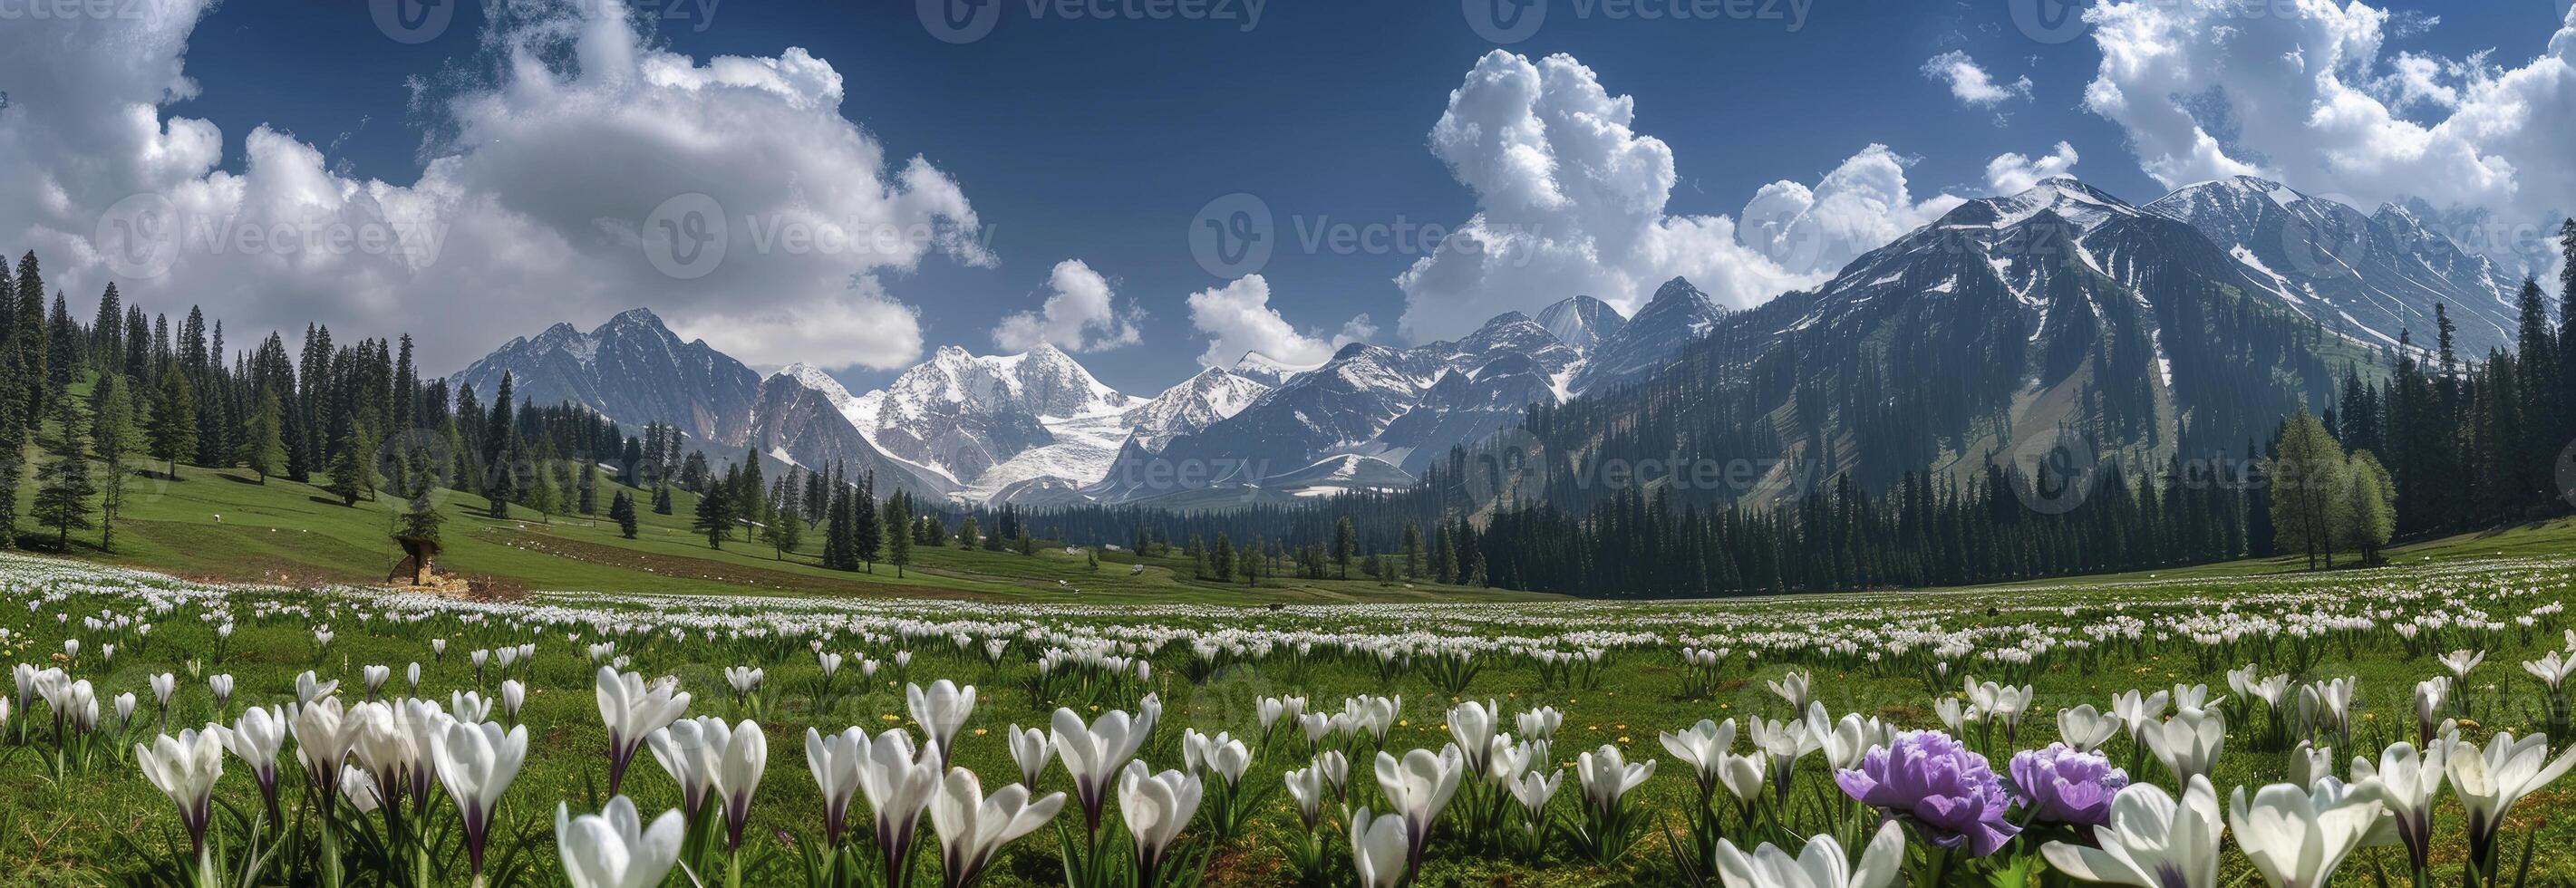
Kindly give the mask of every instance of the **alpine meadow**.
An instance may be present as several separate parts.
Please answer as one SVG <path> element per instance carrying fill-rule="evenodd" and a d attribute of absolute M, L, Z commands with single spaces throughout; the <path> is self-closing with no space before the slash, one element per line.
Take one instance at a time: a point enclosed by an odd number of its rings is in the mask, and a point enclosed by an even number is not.
<path fill-rule="evenodd" d="M 0 322 L 0 885 L 195 888 L 2077 888 L 2533 888 L 2576 881 L 2576 21 L 2571 0 L 1626 0 L 878 0 L 361 0 L 332 4 L 0 0 Z"/>

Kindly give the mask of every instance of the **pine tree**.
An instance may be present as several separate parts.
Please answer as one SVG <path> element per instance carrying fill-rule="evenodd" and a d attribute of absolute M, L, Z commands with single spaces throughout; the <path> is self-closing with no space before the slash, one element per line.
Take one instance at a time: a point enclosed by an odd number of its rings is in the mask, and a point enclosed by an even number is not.
<path fill-rule="evenodd" d="M 439 547 L 444 516 L 436 509 L 434 484 L 418 483 L 408 498 L 408 507 L 398 521 L 394 539 L 408 547 L 422 547 L 426 550 L 434 550 Z"/>
<path fill-rule="evenodd" d="M 176 461 L 181 458 L 195 458 L 198 436 L 195 396 L 193 389 L 182 373 L 164 371 L 148 424 L 153 457 L 166 461 L 171 481 L 179 480 L 175 472 Z"/>
<path fill-rule="evenodd" d="M 1419 580 L 1423 566 L 1423 540 L 1418 523 L 1408 522 L 1405 527 L 1402 539 L 1403 578 L 1408 581 Z"/>
<path fill-rule="evenodd" d="M 957 539 L 961 549 L 971 551 L 977 548 L 981 541 L 977 520 L 972 514 L 968 514 L 962 520 Z"/>
<path fill-rule="evenodd" d="M 283 439 L 284 409 L 275 391 L 265 388 L 261 391 L 259 404 L 249 421 L 245 436 L 247 451 L 245 461 L 263 485 L 268 477 L 283 473 L 287 467 L 287 453 Z"/>
<path fill-rule="evenodd" d="M 719 486 L 709 489 L 700 496 L 695 512 L 693 528 L 704 533 L 712 549 L 721 550 L 723 541 L 729 537 L 735 520 L 732 504 L 725 489 Z"/>
<path fill-rule="evenodd" d="M 623 537 L 631 540 L 637 538 L 638 518 L 633 500 L 625 491 L 621 490 L 614 493 L 608 515 L 618 526 Z"/>
<path fill-rule="evenodd" d="M 75 402 L 62 391 L 56 389 L 47 400 L 51 407 L 53 433 L 45 442 L 45 448 L 54 458 L 38 472 L 38 488 L 33 501 L 33 515 L 41 524 L 56 529 L 56 550 L 67 550 L 71 530 L 92 528 L 90 498 L 97 492 L 89 471 L 89 440 L 84 417 Z"/>
<path fill-rule="evenodd" d="M 109 372 L 100 375 L 94 391 L 92 434 L 96 457 L 102 463 L 104 475 L 101 481 L 101 550 L 112 552 L 113 527 L 124 503 L 126 484 L 124 462 L 135 449 L 139 439 L 133 422 L 134 402 L 129 386 L 120 374 Z"/>
<path fill-rule="evenodd" d="M 353 507 L 365 494 L 366 487 L 361 478 L 370 471 L 356 446 L 345 444 L 337 450 L 329 471 L 329 480 L 325 490 L 340 498 L 345 506 Z"/>
<path fill-rule="evenodd" d="M 656 483 L 653 491 L 654 497 L 652 504 L 652 511 L 657 514 L 664 515 L 672 515 L 674 510 L 669 483 Z"/>
<path fill-rule="evenodd" d="M 777 486 L 777 512 L 769 522 L 763 526 L 763 539 L 773 545 L 776 558 L 782 561 L 786 552 L 796 550 L 800 545 L 805 526 L 797 514 L 798 487 L 792 467 L 789 475 L 781 479 Z"/>
<path fill-rule="evenodd" d="M 563 497 L 553 473 L 548 467 L 553 461 L 549 459 L 541 459 L 532 475 L 526 494 L 526 504 L 540 514 L 541 522 L 551 524 L 551 514 L 559 510 Z"/>
<path fill-rule="evenodd" d="M 873 495 L 873 474 L 863 476 L 852 496 L 852 556 L 872 573 L 874 564 L 879 560 L 886 540 L 886 534 Z"/>
<path fill-rule="evenodd" d="M 577 485 L 577 507 L 579 513 L 586 516 L 596 514 L 597 509 L 596 495 L 600 480 L 597 460 L 585 457 L 581 461 Z"/>
<path fill-rule="evenodd" d="M 1216 535 L 1214 550 L 1210 559 L 1210 568 L 1213 579 L 1222 582 L 1230 582 L 1234 576 L 1235 551 L 1228 534 L 1221 532 Z"/>
<path fill-rule="evenodd" d="M 884 507 L 883 526 L 892 530 L 885 537 L 885 560 L 897 568 L 899 578 L 903 577 L 904 569 L 909 563 L 914 542 L 911 530 L 913 522 L 909 512 L 908 498 L 899 493 L 888 498 Z"/>
<path fill-rule="evenodd" d="M 1332 545 L 1331 557 L 1337 569 L 1339 579 L 1347 580 L 1352 560 L 1356 557 L 1357 549 L 1355 529 L 1351 518 L 1345 514 L 1336 522 Z"/>

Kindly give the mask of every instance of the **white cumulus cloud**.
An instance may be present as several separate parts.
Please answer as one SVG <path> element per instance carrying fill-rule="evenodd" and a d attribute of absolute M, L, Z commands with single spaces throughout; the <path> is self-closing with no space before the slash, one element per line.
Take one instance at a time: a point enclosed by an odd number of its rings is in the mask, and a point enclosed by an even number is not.
<path fill-rule="evenodd" d="M 1991 107 L 2011 100 L 2031 98 L 2033 83 L 2026 75 L 2009 84 L 1998 84 L 1987 71 L 1964 52 L 1954 50 L 1929 58 L 1920 69 L 1927 78 L 1947 83 L 1954 98 L 1967 105 L 1980 108 Z"/>
<path fill-rule="evenodd" d="M 1271 287 L 1263 276 L 1255 273 L 1222 285 L 1190 294 L 1186 301 L 1194 328 L 1208 337 L 1208 345 L 1199 359 L 1201 366 L 1230 369 L 1248 353 L 1259 353 L 1286 367 L 1310 367 L 1324 363 L 1341 347 L 1372 338 L 1378 330 L 1366 314 L 1349 319 L 1338 332 L 1300 331 L 1270 305 Z"/>
<path fill-rule="evenodd" d="M 2046 179 L 2069 176 L 2079 160 L 2078 152 L 2067 142 L 2059 141 L 2051 154 L 2033 158 L 2017 153 L 2006 153 L 1990 160 L 1985 171 L 1987 185 L 1995 194 L 2006 195 L 2017 194 Z"/>
<path fill-rule="evenodd" d="M 1905 187 L 1904 160 L 1882 146 L 1869 146 L 1812 186 L 1787 181 L 1765 187 L 1745 209 L 1743 226 L 1727 216 L 1672 215 L 1665 212 L 1677 175 L 1668 145 L 1634 129 L 1634 100 L 1607 92 L 1592 70 L 1566 54 L 1536 60 L 1497 49 L 1478 60 L 1430 133 L 1431 150 L 1476 197 L 1478 211 L 1432 254 L 1419 259 L 1396 279 L 1408 301 L 1398 329 L 1415 342 L 1460 335 L 1505 310 L 1533 313 L 1573 294 L 1593 295 L 1631 313 L 1663 282 L 1680 275 L 1726 304 L 1748 307 L 1790 290 L 1820 283 L 1845 262 L 1958 204 L 1947 195 L 1916 202 Z"/>
<path fill-rule="evenodd" d="M 1114 304 L 1115 292 L 1109 281 L 1080 260 L 1069 259 L 1056 264 L 1049 279 L 1050 294 L 1039 309 L 1006 316 L 990 333 L 997 347 L 1012 352 L 1026 351 L 1042 342 L 1075 352 L 1106 350 L 1139 343 L 1141 312 L 1131 304 L 1123 309 Z"/>
<path fill-rule="evenodd" d="M 229 322 L 237 337 L 319 321 L 375 334 L 413 333 L 429 370 L 454 369 L 513 334 L 557 320 L 592 321 L 648 303 L 680 329 L 754 363 L 898 368 L 921 352 L 915 313 L 887 292 L 882 281 L 940 252 L 972 264 L 990 264 L 975 213 L 957 182 L 922 159 L 893 160 L 864 128 L 839 115 L 845 83 L 831 64 L 793 47 L 771 57 L 687 58 L 639 36 L 618 0 L 499 6 L 468 77 L 419 90 L 414 104 L 430 133 L 424 171 L 409 185 L 344 174 L 315 146 L 262 126 L 243 137 L 240 170 L 223 169 L 225 135 L 211 121 L 166 115 L 164 107 L 199 91 L 183 70 L 188 40 L 211 1 L 138 3 L 139 16 L 28 21 L 0 31 L 0 80 L 11 92 L 0 118 L 0 236 L 43 256 L 50 283 L 85 301 L 110 282 L 149 310 L 177 312 L 194 302 Z M 688 196 L 705 208 L 679 236 L 722 255 L 676 276 L 656 267 L 649 246 L 679 244 L 656 211 Z"/>
<path fill-rule="evenodd" d="M 2086 108 L 2123 128 L 2143 170 L 2169 188 L 2243 173 L 2264 176 L 2300 189 L 2370 205 L 2420 199 L 2454 223 L 2446 232 L 2511 268 L 2548 269 L 2558 260 L 2545 237 L 2576 204 L 2576 165 L 2566 162 L 2576 141 L 2576 8 L 2539 47 L 2507 45 L 2492 57 L 2525 59 L 2516 68 L 2493 63 L 2486 54 L 2452 60 L 2383 51 L 2386 43 L 2437 24 L 2357 2 L 2285 0 L 2279 15 L 2237 16 L 2229 3 L 2110 2 L 2085 13 L 2103 60 L 2086 93 Z"/>

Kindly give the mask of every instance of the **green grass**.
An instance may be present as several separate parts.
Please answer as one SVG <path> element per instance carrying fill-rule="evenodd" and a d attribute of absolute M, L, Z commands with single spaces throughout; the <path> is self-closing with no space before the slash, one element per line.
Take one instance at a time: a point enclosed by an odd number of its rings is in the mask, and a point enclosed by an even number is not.
<path fill-rule="evenodd" d="M 645 494 L 637 539 L 627 541 L 605 517 L 608 489 L 601 490 L 598 516 L 540 516 L 522 506 L 506 520 L 491 519 L 487 500 L 465 493 L 445 493 L 438 506 L 446 517 L 440 567 L 471 577 L 493 576 L 532 590 L 664 593 L 768 592 L 843 597 L 946 597 L 1084 602 L 1180 602 L 1235 604 L 1410 600 L 1492 601 L 1533 600 L 1543 596 L 1427 584 L 1385 585 L 1355 577 L 1350 581 L 1266 577 L 1258 588 L 1199 581 L 1178 555 L 1143 559 L 1129 552 L 1103 551 L 1099 568 L 1059 546 L 1044 546 L 1034 555 L 916 545 L 910 569 L 880 563 L 871 572 L 840 572 L 819 568 L 820 531 L 808 533 L 803 549 L 782 556 L 740 532 L 719 551 L 689 527 L 695 496 L 675 491 L 674 515 L 653 515 Z M 402 555 L 389 536 L 401 503 L 389 497 L 346 506 L 318 486 L 274 477 L 261 484 L 248 470 L 179 466 L 174 481 L 158 463 L 130 473 L 128 502 L 116 527 L 113 552 L 97 549 L 97 531 L 76 532 L 69 556 L 200 579 L 303 584 L 382 582 Z M 29 544 L 49 547 L 52 540 L 21 528 Z M 1131 576 L 1131 565 L 1143 560 L 1146 570 Z"/>
<path fill-rule="evenodd" d="M 1347 694 L 1402 694 L 1407 702 L 1387 749 L 1436 748 L 1447 740 L 1440 713 L 1459 698 L 1494 699 L 1508 712 L 1546 704 L 1566 711 L 1553 765 L 1607 743 L 1635 758 L 1668 759 L 1654 736 L 1699 720 L 1789 715 L 1765 685 L 1793 668 L 1816 670 L 1819 698 L 1834 711 L 1879 715 L 1906 727 L 1934 727 L 1929 703 L 1957 686 L 1927 682 L 1918 657 L 1876 665 L 1857 658 L 1734 654 L 1719 684 L 1695 689 L 1671 650 L 1681 637 L 1740 625 L 1795 635 L 1883 625 L 2024 627 L 2120 612 L 2154 620 L 2207 612 L 2213 601 L 2259 613 L 2348 608 L 2391 589 L 2465 589 L 2497 621 L 2571 596 L 2563 527 L 2489 536 L 2478 550 L 2455 543 L 2403 568 L 2292 577 L 2204 577 L 1940 593 L 1867 593 L 1694 604 L 1586 604 L 1299 606 L 1280 611 L 1172 606 L 822 600 L 809 595 L 670 598 L 600 594 L 531 596 L 525 607 L 607 607 L 647 623 L 684 613 L 734 613 L 789 633 L 817 618 L 914 618 L 999 628 L 1149 627 L 1361 634 L 1385 638 L 1655 632 L 1662 645 L 1613 650 L 1598 684 L 1550 684 L 1525 662 L 1498 657 L 1457 697 L 1442 692 L 1417 669 L 1382 675 L 1366 655 L 1244 662 L 1192 677 L 1186 644 L 1167 644 L 1152 656 L 1167 719 L 1147 757 L 1156 768 L 1175 767 L 1180 728 L 1253 734 L 1252 701 L 1263 696 L 1303 692 L 1329 711 Z M 69 632 L 90 642 L 75 672 L 100 682 L 100 699 L 128 691 L 146 698 L 130 739 L 150 735 L 149 673 L 180 673 L 173 727 L 216 716 L 198 673 L 230 672 L 241 684 L 232 708 L 290 700 L 294 673 L 315 668 L 355 700 L 361 665 L 380 664 L 424 664 L 423 696 L 497 685 L 497 673 L 477 683 L 464 650 L 534 639 L 539 657 L 519 674 L 533 688 L 525 714 L 536 752 L 504 804 L 502 836 L 525 836 L 542 871 L 553 870 L 548 825 L 557 800 L 583 810 L 602 779 L 600 728 L 582 645 L 600 636 L 582 616 L 546 627 L 438 616 L 418 623 L 360 619 L 389 612 L 389 601 L 293 591 L 246 594 L 230 606 L 241 626 L 219 659 L 209 625 L 191 605 L 170 613 L 86 592 L 34 610 L 17 601 L 76 577 L 54 561 L 3 559 L 0 663 L 46 661 Z M 750 831 L 763 852 L 786 853 L 779 837 L 810 833 L 818 802 L 799 755 L 803 729 L 911 727 L 894 675 L 863 684 L 845 671 L 835 700 L 812 694 L 819 674 L 797 635 L 775 640 L 646 632 L 616 636 L 642 673 L 676 675 L 695 696 L 692 714 L 743 717 L 718 673 L 726 665 L 763 665 L 774 697 L 761 715 L 772 753 Z M 104 750 L 88 772 L 54 784 L 34 762 L 50 745 L 40 717 L 23 745 L 0 745 L 0 885 L 118 883 L 140 865 L 119 836 L 161 856 L 177 828 L 167 802 Z M 1089 713 L 1132 705 L 1132 698 L 1033 694 L 1033 645 L 1021 639 L 998 670 L 932 632 L 904 641 L 840 636 L 830 647 L 885 658 L 900 647 L 918 655 L 908 679 L 952 678 L 979 686 L 982 697 L 956 758 L 995 785 L 1011 772 L 1001 729 L 1038 724 L 1058 705 Z M 2100 651 L 2023 668 L 1964 660 L 1955 673 L 2036 685 L 2039 701 L 2018 746 L 2038 747 L 2054 737 L 2054 712 L 2081 702 L 2103 707 L 2115 691 L 2197 681 L 2225 694 L 2223 671 L 2251 655 L 2243 650 L 2194 657 L 2185 645 L 2105 642 Z M 2359 743 L 2370 750 L 2407 730 L 2409 687 L 2439 668 L 2380 634 L 2319 647 L 2305 668 L 2274 664 L 2303 678 L 2353 675 L 2361 681 Z M 1660 838 L 1608 868 L 1575 859 L 1560 840 L 1550 858 L 1526 862 L 1475 851 L 1443 832 L 1423 884 L 1558 886 L 1660 884 Z M 2529 730 L 2537 691 L 2517 663 L 2558 646 L 2557 617 L 2531 629 L 2467 634 L 2445 643 L 2487 648 L 2469 739 Z M 2516 808 L 2511 846 L 2535 829 L 2534 885 L 2576 877 L 2576 783 L 2558 783 Z M 1281 843 L 1296 835 L 1284 795 L 1266 801 L 1251 832 L 1219 850 L 1212 885 L 1282 885 Z M 2217 775 L 2220 788 L 2280 780 L 2289 772 L 2286 752 L 2252 748 L 2239 733 Z M 990 885 L 1059 885 L 1044 832 L 1010 851 Z M 1667 815 L 1689 804 L 1689 777 L 1669 759 L 1636 801 Z M 676 788 L 646 756 L 626 787 L 648 813 L 676 804 Z M 83 614 L 138 613 L 158 623 L 148 640 L 81 629 Z M 2446 801 L 2441 814 L 2443 882 L 2457 878 L 2460 809 Z M 1246 786 L 1275 786 L 1302 743 L 1289 741 L 1250 773 Z M 1818 760 L 1802 763 L 1798 804 L 1829 784 Z M 219 794 L 238 803 L 256 796 L 238 768 L 229 769 Z M 339 638 L 316 652 L 310 623 L 329 622 Z M 303 609 L 254 619 L 247 600 Z M 2370 884 L 2366 862 L 2355 862 L 2341 884 Z M 123 640 L 113 663 L 101 662 L 100 641 Z M 431 656 L 431 637 L 452 639 L 444 662 Z M 796 883 L 783 869 L 748 884 Z M 2527 548 L 2551 560 L 2494 559 Z M 2407 608 L 2447 607 L 2439 591 Z M 1362 743 L 1353 782 L 1369 784 Z M 2230 879 L 2247 875 L 2242 857 L 2229 857 Z M 103 576 L 82 580 L 115 587 L 135 580 Z M 1372 789 L 1355 789 L 1357 803 L 1377 805 Z M 1059 769 L 1041 789 L 1068 789 Z M 2109 749 L 2125 765 L 2127 740 Z"/>

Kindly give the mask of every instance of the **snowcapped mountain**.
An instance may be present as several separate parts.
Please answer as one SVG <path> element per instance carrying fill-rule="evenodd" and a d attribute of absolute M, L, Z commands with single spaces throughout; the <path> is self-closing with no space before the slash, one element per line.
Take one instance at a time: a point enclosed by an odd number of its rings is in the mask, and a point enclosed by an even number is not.
<path fill-rule="evenodd" d="M 1623 323 L 1601 325 L 1596 317 L 1588 328 L 1599 337 L 1596 346 L 1587 350 L 1584 365 L 1570 383 L 1572 392 L 1591 392 L 1641 377 L 1666 365 L 1683 347 L 1706 335 L 1712 327 L 1728 315 L 1728 311 L 1686 280 L 1676 278 L 1660 286 L 1645 306 Z M 1557 315 L 1561 322 L 1569 315 L 1580 317 L 1584 312 L 1579 306 L 1558 311 L 1566 302 L 1542 311 L 1542 316 Z M 1616 318 L 1615 311 L 1602 312 Z"/>
<path fill-rule="evenodd" d="M 487 402 L 495 395 L 503 373 L 512 376 L 515 399 L 549 405 L 566 402 L 582 404 L 617 422 L 634 425 L 657 421 L 674 424 L 686 434 L 708 444 L 739 448 L 748 442 L 761 380 L 751 369 L 701 341 L 683 342 L 652 312 L 641 308 L 624 312 L 586 333 L 560 322 L 534 338 L 514 339 L 450 378 L 451 387 L 470 387 Z"/>
<path fill-rule="evenodd" d="M 954 482 L 910 464 L 887 457 L 849 421 L 858 401 L 835 378 L 801 362 L 768 377 L 761 384 L 751 436 L 770 458 L 816 470 L 838 466 L 853 475 L 875 473 L 880 487 L 901 490 L 943 499 L 957 488 Z"/>
<path fill-rule="evenodd" d="M 1106 502 L 1137 502 L 1198 493 L 1220 485 L 1254 486 L 1293 496 L 1287 486 L 1322 459 L 1345 456 L 1363 458 L 1383 465 L 1335 477 L 1366 477 L 1372 487 L 1387 478 L 1410 475 L 1445 455 L 1451 445 L 1471 442 L 1509 423 L 1528 403 L 1556 401 L 1556 380 L 1578 364 L 1582 356 L 1524 314 L 1512 312 L 1496 317 L 1467 337 L 1402 350 L 1367 344 L 1348 345 L 1322 366 L 1293 376 L 1226 419 L 1194 433 L 1176 435 L 1157 452 L 1132 441 L 1114 460 L 1114 471 L 1085 493 Z"/>
<path fill-rule="evenodd" d="M 2435 303 L 2447 303 L 2462 353 L 2481 353 L 2491 347 L 2512 347 L 2517 323 L 2519 282 L 2496 269 L 2490 260 L 2463 250 L 2403 208 L 2387 204 L 2371 215 L 2336 201 L 2310 196 L 2261 178 L 2241 177 L 2187 186 L 2144 207 L 2189 223 L 2248 269 L 2250 276 L 2306 316 L 2331 329 L 2384 345 L 2395 346 L 2402 331 L 2412 331 L 2419 346 L 2431 344 Z"/>
<path fill-rule="evenodd" d="M 1218 368 L 1209 368 L 1167 390 L 1129 412 L 1126 418 L 1136 440 L 1149 452 L 1159 452 L 1173 437 L 1196 432 L 1239 412 L 1273 387 L 1254 379 Z"/>
<path fill-rule="evenodd" d="M 860 433 L 889 455 L 921 467 L 959 486 L 974 484 L 994 468 L 1026 452 L 1058 441 L 1049 423 L 1113 416 L 1130 407 L 1134 400 L 1097 381 L 1078 362 L 1049 344 L 1019 355 L 977 356 L 955 346 L 939 348 L 930 360 L 903 373 L 889 387 L 857 398 L 847 414 Z"/>
<path fill-rule="evenodd" d="M 1578 295 L 1551 305 L 1541 311 L 1535 320 L 1559 341 L 1580 352 L 1589 352 L 1626 325 L 1629 320 L 1608 303 L 1587 295 Z"/>
<path fill-rule="evenodd" d="M 1716 317 L 1705 335 L 1632 384 L 1600 389 L 1550 415 L 1544 449 L 1594 460 L 1682 457 L 1768 461 L 1776 468 L 1753 487 L 1702 494 L 1763 500 L 1798 495 L 1807 483 L 1847 473 L 1866 490 L 1886 490 L 1910 472 L 1970 473 L 2055 429 L 2078 430 L 2097 452 L 2149 463 L 2174 454 L 2241 453 L 2299 405 L 2322 405 L 2346 368 L 2369 368 L 2379 355 L 2365 343 L 2316 328 L 2230 254 L 2184 221 L 2137 207 L 2078 181 L 2055 178 L 2014 196 L 1968 201 L 1934 222 L 1856 259 L 1822 287 Z M 1651 303 L 1626 330 L 1650 324 Z"/>
<path fill-rule="evenodd" d="M 1257 351 L 1245 353 L 1230 371 L 1235 375 L 1274 388 L 1297 375 L 1314 369 L 1322 365 L 1301 366 L 1278 360 Z"/>

